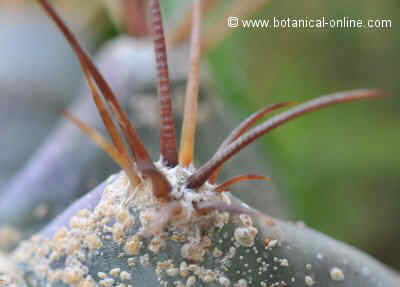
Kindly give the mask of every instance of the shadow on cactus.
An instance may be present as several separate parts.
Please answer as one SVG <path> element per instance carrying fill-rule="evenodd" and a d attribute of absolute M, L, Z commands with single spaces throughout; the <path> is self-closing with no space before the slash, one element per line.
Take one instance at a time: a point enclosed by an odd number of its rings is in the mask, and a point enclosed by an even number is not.
<path fill-rule="evenodd" d="M 40 5 L 61 31 L 78 57 L 96 106 L 112 141 L 110 141 L 68 112 L 63 113 L 114 160 L 123 170 L 76 202 L 39 233 L 21 244 L 12 255 L 20 271 L 3 275 L 1 283 L 27 286 L 229 286 L 399 286 L 399 276 L 368 256 L 352 248 L 302 226 L 273 219 L 247 206 L 229 193 L 229 188 L 239 182 L 253 180 L 270 180 L 266 177 L 253 174 L 238 175 L 222 183 L 217 183 L 219 172 L 227 161 L 263 135 L 299 116 L 338 103 L 381 97 L 385 94 L 376 90 L 355 90 L 324 96 L 293 107 L 257 125 L 258 121 L 276 110 L 293 106 L 293 103 L 281 103 L 265 107 L 246 118 L 225 140 L 212 158 L 197 169 L 193 163 L 202 47 L 200 39 L 201 1 L 195 1 L 193 9 L 190 66 L 179 151 L 173 117 L 166 48 L 159 0 L 151 0 L 151 22 L 158 75 L 158 90 L 160 114 L 160 159 L 154 162 L 117 98 L 94 64 L 58 15 L 46 0 L 39 0 Z"/>

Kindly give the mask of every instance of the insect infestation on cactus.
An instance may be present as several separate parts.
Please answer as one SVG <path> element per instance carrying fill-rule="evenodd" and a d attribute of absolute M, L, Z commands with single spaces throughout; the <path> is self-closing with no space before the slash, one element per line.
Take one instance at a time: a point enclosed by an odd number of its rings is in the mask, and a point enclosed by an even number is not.
<path fill-rule="evenodd" d="M 173 124 L 172 108 L 166 48 L 161 16 L 160 5 L 158 1 L 151 1 L 152 21 L 156 59 L 158 74 L 158 87 L 160 103 L 160 165 L 170 169 L 175 167 L 187 169 L 190 175 L 180 188 L 185 192 L 202 187 L 211 177 L 216 178 L 218 170 L 224 163 L 241 150 L 264 134 L 290 120 L 309 112 L 337 103 L 383 96 L 383 92 L 372 90 L 357 90 L 330 95 L 319 98 L 293 108 L 272 118 L 266 122 L 251 129 L 258 119 L 275 110 L 289 105 L 289 103 L 282 103 L 267 107 L 246 119 L 228 138 L 221 146 L 218 151 L 208 162 L 198 169 L 193 167 L 193 150 L 196 124 L 197 98 L 199 88 L 200 28 L 201 1 L 195 1 L 196 6 L 194 10 L 191 58 L 191 72 L 188 78 L 187 99 L 185 107 L 179 164 L 175 128 Z M 178 187 L 172 185 L 155 165 L 150 158 L 133 125 L 129 121 L 113 92 L 77 41 L 47 1 L 39 1 L 45 10 L 62 31 L 76 53 L 88 82 L 94 99 L 113 142 L 114 146 L 108 145 L 106 150 L 129 175 L 133 185 L 144 179 L 150 179 L 153 184 L 153 192 L 156 197 L 168 201 L 173 200 L 172 195 L 173 189 Z M 105 104 L 100 97 L 98 90 L 99 88 L 117 121 L 129 146 L 131 155 L 127 150 L 119 133 Z M 247 180 L 255 178 L 243 176 Z"/>
<path fill-rule="evenodd" d="M 254 215 L 253 211 L 234 202 L 227 191 L 230 186 L 244 180 L 270 180 L 264 176 L 249 174 L 236 176 L 222 183 L 216 184 L 219 173 L 225 163 L 243 149 L 263 135 L 287 122 L 304 114 L 338 103 L 384 96 L 382 92 L 375 90 L 356 90 L 324 96 L 291 108 L 258 125 L 256 123 L 271 112 L 294 105 L 289 102 L 270 105 L 251 115 L 236 128 L 220 146 L 214 156 L 199 168 L 193 164 L 197 110 L 197 98 L 199 93 L 201 44 L 200 40 L 201 0 L 194 1 L 190 62 L 184 114 L 179 152 L 173 119 L 166 47 L 159 0 L 150 0 L 151 19 L 158 76 L 157 84 L 160 109 L 160 159 L 154 162 L 117 98 L 94 64 L 47 0 L 38 0 L 44 10 L 59 28 L 77 55 L 98 111 L 111 138 L 111 142 L 66 111 L 65 116 L 79 127 L 122 168 L 125 174 L 112 178 L 102 194 L 97 205 L 80 209 L 68 219 L 68 223 L 56 224 L 57 228 L 46 231 L 20 247 L 15 256 L 27 269 L 27 279 L 34 285 L 63 283 L 75 286 L 96 286 L 97 282 L 103 286 L 111 286 L 117 283 L 134 282 L 136 275 L 149 266 L 155 266 L 156 280 L 166 286 L 204 286 L 195 284 L 213 284 L 218 281 L 219 286 L 251 286 L 256 281 L 264 282 L 265 286 L 273 282 L 284 282 L 278 278 L 262 279 L 267 271 L 263 257 L 255 258 L 252 267 L 260 269 L 234 274 L 229 273 L 235 254 L 243 248 L 256 254 L 261 252 L 255 243 L 259 231 L 249 215 Z M 213 239 L 218 232 L 223 232 L 227 242 L 214 242 Z M 160 251 L 168 249 L 179 249 L 180 256 L 171 256 Z M 121 270 L 136 265 L 142 266 L 135 271 Z M 287 260 L 281 257 L 280 266 L 287 267 Z M 114 265 L 108 263 L 107 258 L 119 261 Z M 264 249 L 275 247 L 269 240 Z M 108 272 L 91 267 L 97 264 Z M 145 245 L 151 254 L 143 251 Z M 210 267 L 211 261 L 219 266 Z"/>

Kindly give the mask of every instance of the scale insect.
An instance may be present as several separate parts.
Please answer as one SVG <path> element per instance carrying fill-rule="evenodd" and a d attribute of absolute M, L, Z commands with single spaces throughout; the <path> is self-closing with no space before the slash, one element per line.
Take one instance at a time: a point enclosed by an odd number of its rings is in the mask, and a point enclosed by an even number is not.
<path fill-rule="evenodd" d="M 293 105 L 289 102 L 270 105 L 251 115 L 240 124 L 227 138 L 220 146 L 214 156 L 199 168 L 195 168 L 193 164 L 196 125 L 197 101 L 199 91 L 201 46 L 201 1 L 194 1 L 191 46 L 190 69 L 188 80 L 180 145 L 178 152 L 177 134 L 173 121 L 171 90 L 169 78 L 167 52 L 159 0 L 151 0 L 150 4 L 151 16 L 151 24 L 158 75 L 157 82 L 160 112 L 160 165 L 167 169 L 182 168 L 189 170 L 190 174 L 180 188 L 195 190 L 201 188 L 204 184 L 215 183 L 221 168 L 228 160 L 250 144 L 265 134 L 287 122 L 302 115 L 334 104 L 364 99 L 380 97 L 384 95 L 380 90 L 354 90 L 320 97 L 294 107 L 269 119 L 263 123 L 256 126 L 256 122 L 275 110 Z M 142 181 L 148 179 L 152 182 L 154 196 L 166 202 L 174 201 L 171 191 L 175 188 L 154 163 L 139 136 L 133 123 L 129 121 L 117 98 L 88 55 L 79 44 L 75 37 L 55 11 L 46 0 L 39 0 L 40 5 L 62 32 L 76 54 L 78 58 L 87 81 L 97 108 L 112 140 L 112 143 L 68 113 L 67 117 L 73 122 L 117 162 L 129 177 L 132 185 L 137 185 Z M 215 190 L 220 191 L 237 182 L 247 180 L 267 180 L 268 178 L 255 175 L 241 175 L 218 185 Z"/>
<path fill-rule="evenodd" d="M 80 201 L 67 212 L 68 223 L 63 222 L 63 215 L 38 235 L 19 247 L 14 256 L 28 269 L 27 280 L 40 286 L 41 282 L 61 282 L 74 286 L 111 286 L 118 282 L 140 281 L 141 268 L 155 266 L 156 282 L 162 286 L 197 286 L 196 279 L 205 284 L 217 282 L 222 286 L 248 286 L 252 286 L 252 280 L 271 283 L 282 282 L 266 275 L 265 265 L 269 258 L 250 256 L 255 269 L 248 268 L 244 274 L 229 272 L 230 268 L 242 268 L 239 263 L 246 251 L 263 254 L 279 245 L 278 239 L 260 238 L 260 233 L 265 232 L 252 221 L 261 218 L 271 227 L 274 222 L 234 200 L 228 193 L 230 187 L 242 181 L 257 180 L 271 180 L 265 176 L 253 174 L 237 175 L 221 183 L 217 183 L 220 171 L 229 160 L 260 137 L 291 120 L 311 112 L 340 103 L 386 96 L 383 92 L 376 90 L 354 90 L 323 96 L 298 105 L 288 102 L 268 105 L 246 118 L 225 139 L 211 158 L 197 168 L 194 164 L 194 152 L 200 78 L 200 60 L 205 48 L 201 40 L 202 5 L 209 2 L 194 1 L 192 20 L 189 70 L 180 142 L 174 125 L 166 43 L 159 0 L 150 0 L 151 27 L 157 70 L 157 87 L 159 103 L 160 131 L 160 158 L 155 161 L 151 158 L 133 123 L 129 119 L 118 99 L 93 62 L 61 18 L 47 0 L 36 0 L 60 30 L 77 56 L 94 102 L 109 135 L 111 141 L 67 111 L 64 116 L 77 126 L 121 167 L 124 172 L 110 179 L 98 194 L 100 198 L 94 207 L 81 206 Z M 288 109 L 261 123 L 257 123 L 271 113 L 284 108 Z M 280 258 L 280 267 L 285 273 L 290 264 L 286 258 Z M 215 235 L 223 229 L 225 240 L 214 241 Z M 167 253 L 157 256 L 170 247 L 178 251 L 178 255 Z M 217 262 L 213 268 L 208 265 L 208 256 Z M 177 268 L 175 260 L 182 264 Z M 128 266 L 132 269 L 121 271 Z M 142 266 L 135 270 L 136 264 Z M 261 247 L 255 243 L 261 242 Z"/>

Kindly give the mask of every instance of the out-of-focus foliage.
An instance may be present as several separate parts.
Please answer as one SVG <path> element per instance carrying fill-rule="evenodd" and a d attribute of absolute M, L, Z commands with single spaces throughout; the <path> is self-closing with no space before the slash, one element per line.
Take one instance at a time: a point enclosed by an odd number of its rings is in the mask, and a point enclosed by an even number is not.
<path fill-rule="evenodd" d="M 400 231 L 398 227 L 400 190 L 400 158 L 396 155 L 400 142 L 400 135 L 397 131 L 399 126 L 400 93 L 399 70 L 400 31 L 395 21 L 399 19 L 398 1 L 377 2 L 373 1 L 274 1 L 253 18 L 265 19 L 295 17 L 302 18 L 306 17 L 313 18 L 324 16 L 331 18 L 349 17 L 353 19 L 392 19 L 392 29 L 332 29 L 318 30 L 286 29 L 239 29 L 216 50 L 209 55 L 214 78 L 221 96 L 234 107 L 245 115 L 268 103 L 290 100 L 300 101 L 326 93 L 355 88 L 381 88 L 394 95 L 386 100 L 340 106 L 308 116 L 271 133 L 263 139 L 265 151 L 272 160 L 274 180 L 291 202 L 295 218 L 304 221 L 309 225 L 330 235 L 351 243 L 398 267 L 399 250 L 396 243 L 400 238 Z"/>
<path fill-rule="evenodd" d="M 290 100 L 300 101 L 335 91 L 357 88 L 382 88 L 394 96 L 384 100 L 338 106 L 306 117 L 273 132 L 263 139 L 265 155 L 270 159 L 269 165 L 273 167 L 273 178 L 280 191 L 284 193 L 293 208 L 293 219 L 305 221 L 309 225 L 334 237 L 358 246 L 387 263 L 398 267 L 400 231 L 398 227 L 400 190 L 400 159 L 397 155 L 397 150 L 400 145 L 399 116 L 400 101 L 398 95 L 400 90 L 399 71 L 400 32 L 397 24 L 399 17 L 399 4 L 397 0 L 377 1 L 324 1 L 309 0 L 305 1 L 273 1 L 254 17 L 260 18 L 287 17 L 318 17 L 341 18 L 345 16 L 355 19 L 391 19 L 392 29 L 336 29 L 314 30 L 290 29 L 238 29 L 217 48 L 208 54 L 213 81 L 221 98 L 228 103 L 225 108 L 232 108 L 242 113 L 243 117 L 269 103 Z M 86 30 L 98 32 L 99 38 L 108 38 L 113 27 L 98 1 L 77 1 L 59 0 L 79 19 Z M 177 18 L 180 14 L 173 13 L 179 1 L 169 0 L 162 3 Z M 0 9 L 9 4 L 16 5 L 14 0 L 0 2 Z"/>
<path fill-rule="evenodd" d="M 51 2 L 56 4 L 59 9 L 62 9 L 65 14 L 68 18 L 73 20 L 74 24 L 78 24 L 82 26 L 87 26 L 91 21 L 102 13 L 103 9 L 102 1 L 100 0 L 83 1 L 77 0 L 55 0 Z M 30 6 L 36 6 L 36 0 L 2 0 L 0 4 L 0 9 L 13 9 L 17 11 L 25 9 Z"/>

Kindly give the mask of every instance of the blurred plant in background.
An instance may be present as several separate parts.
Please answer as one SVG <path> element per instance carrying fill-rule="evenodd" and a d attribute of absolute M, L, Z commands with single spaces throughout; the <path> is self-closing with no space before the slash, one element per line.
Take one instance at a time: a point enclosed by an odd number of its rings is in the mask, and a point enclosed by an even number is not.
<path fill-rule="evenodd" d="M 220 112 L 232 108 L 243 117 L 265 104 L 283 101 L 300 101 L 330 92 L 358 88 L 382 88 L 395 96 L 381 101 L 350 105 L 314 114 L 272 133 L 263 139 L 263 147 L 258 151 L 264 153 L 265 165 L 272 166 L 272 176 L 279 192 L 283 193 L 292 207 L 291 219 L 301 220 L 312 227 L 334 237 L 350 243 L 377 257 L 384 262 L 398 268 L 400 230 L 397 223 L 400 215 L 399 201 L 400 197 L 400 160 L 396 153 L 400 143 L 398 130 L 400 101 L 398 95 L 400 90 L 399 69 L 400 31 L 396 24 L 399 17 L 398 2 L 393 0 L 382 2 L 370 1 L 272 1 L 253 17 L 257 18 L 288 17 L 321 17 L 340 18 L 345 16 L 356 19 L 391 19 L 393 23 L 392 29 L 335 29 L 313 30 L 289 29 L 237 29 L 218 46 L 208 53 L 209 68 L 216 93 L 226 103 Z M 64 4 L 72 23 L 78 23 L 81 36 L 85 39 L 89 47 L 94 47 L 128 29 L 124 23 L 120 7 L 125 2 L 111 0 L 83 2 L 79 1 L 56 0 Z M 42 113 L 51 113 L 51 117 L 36 118 L 39 127 L 43 124 L 42 131 L 33 135 L 36 146 L 49 129 L 59 108 L 72 100 L 68 97 L 73 95 L 79 73 L 76 65 L 69 64 L 72 71 L 63 79 L 54 79 L 55 87 L 45 93 L 49 97 L 42 97 L 44 103 L 55 98 L 54 94 L 63 94 L 58 103 L 46 105 L 46 112 L 35 105 L 36 98 L 26 102 L 19 112 L 25 111 L 33 116 Z M 5 26 L 1 17 L 0 35 L 3 46 L 14 40 L 17 46 L 24 46 L 24 50 L 15 50 L 16 58 L 24 56 L 24 61 L 51 61 L 51 67 L 45 67 L 50 75 L 54 69 L 65 71 L 68 63 L 75 63 L 66 48 L 60 49 L 60 57 L 37 58 L 29 45 L 39 38 L 35 25 L 24 34 L 9 20 L 11 24 Z M 0 6 L 0 15 L 12 7 L 14 15 L 23 15 L 24 21 L 30 21 L 26 15 L 35 15 L 31 1 L 1 1 Z M 163 1 L 172 27 L 177 19 L 181 19 L 186 7 L 176 0 Z M 29 118 L 12 129 L 3 125 L 7 136 L 30 123 L 36 123 Z M 24 69 L 28 74 L 18 77 L 18 85 L 23 85 L 24 79 L 31 79 L 37 69 Z M 11 71 L 17 74 L 20 69 L 11 70 L 2 62 L 0 75 Z M 2 152 L 13 146 L 11 141 L 1 140 Z M 20 160 L 19 165 L 35 147 L 32 143 L 30 148 L 24 147 L 25 155 Z M 26 83 L 25 91 L 33 91 L 36 83 Z M 48 74 L 41 72 L 42 77 L 38 81 L 48 82 Z M 6 29 L 16 29 L 11 36 L 4 37 Z M 1 173 L 8 176 L 19 167 L 16 163 L 12 171 Z M 53 39 L 42 40 L 52 45 Z M 1 156 L 2 161 L 9 158 L 6 154 Z M 0 48 L 2 60 L 6 53 Z M 215 21 L 221 20 L 216 12 Z M 66 59 L 60 63 L 54 59 Z M 257 198 L 257 192 L 252 192 L 253 196 Z M 212 21 L 206 25 L 212 28 Z M 39 88 L 35 94 L 43 92 Z M 68 86 L 71 92 L 65 93 Z M 0 83 L 5 79 L 0 76 Z"/>
<path fill-rule="evenodd" d="M 399 15 L 397 2 L 354 1 L 350 3 L 345 1 L 303 1 L 291 2 L 273 1 L 255 17 L 265 18 L 280 17 L 303 17 L 316 18 L 322 16 L 333 18 L 349 17 L 353 19 L 391 19 L 394 24 L 391 29 L 362 30 L 348 29 L 333 29 L 305 31 L 300 29 L 254 30 L 246 29 L 234 34 L 209 56 L 215 81 L 224 99 L 240 110 L 245 109 L 246 113 L 265 103 L 286 100 L 300 101 L 331 91 L 360 87 L 380 87 L 395 96 L 385 101 L 358 105 L 349 105 L 343 109 L 334 109 L 305 118 L 264 138 L 265 150 L 272 162 L 274 180 L 292 204 L 295 219 L 304 220 L 307 224 L 332 236 L 356 245 L 390 264 L 398 264 L 397 257 L 400 251 L 396 243 L 400 238 L 400 230 L 397 223 L 399 218 L 400 159 L 395 152 L 400 145 L 400 135 L 396 132 L 399 122 L 400 101 L 398 95 L 400 90 L 398 56 L 400 45 L 399 28 L 395 25 Z M 237 70 L 237 61 L 241 62 L 241 70 Z"/>

